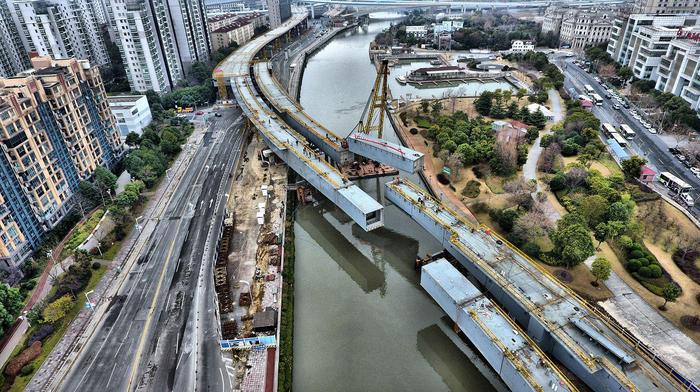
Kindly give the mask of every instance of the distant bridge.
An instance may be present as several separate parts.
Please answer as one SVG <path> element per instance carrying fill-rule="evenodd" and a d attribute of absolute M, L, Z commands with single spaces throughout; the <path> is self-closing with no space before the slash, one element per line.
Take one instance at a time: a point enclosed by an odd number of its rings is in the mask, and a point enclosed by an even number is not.
<path fill-rule="evenodd" d="M 300 4 L 327 4 L 351 6 L 370 6 L 375 7 L 398 8 L 403 7 L 412 8 L 446 7 L 466 10 L 467 9 L 504 8 L 524 8 L 545 7 L 551 5 L 552 1 L 528 1 L 511 2 L 497 1 L 493 2 L 479 1 L 431 1 L 409 0 L 314 0 L 312 1 L 301 1 Z M 578 2 L 574 4 L 581 6 L 604 4 L 617 4 L 624 3 L 624 0 L 614 0 L 612 1 L 598 1 Z"/>

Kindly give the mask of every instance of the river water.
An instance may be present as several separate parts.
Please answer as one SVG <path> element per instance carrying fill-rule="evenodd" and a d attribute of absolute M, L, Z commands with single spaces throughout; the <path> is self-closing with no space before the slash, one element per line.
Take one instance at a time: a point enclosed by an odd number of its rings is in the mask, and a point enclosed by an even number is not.
<path fill-rule="evenodd" d="M 359 185 L 385 205 L 385 228 L 366 233 L 326 200 L 315 206 L 300 206 L 296 211 L 295 234 L 296 266 L 295 279 L 294 362 L 293 387 L 295 391 L 488 391 L 495 389 L 488 382 L 497 378 L 451 329 L 451 324 L 443 312 L 419 286 L 419 275 L 413 268 L 414 257 L 440 251 L 439 243 L 405 214 L 378 194 L 386 180 L 362 180 Z M 301 89 L 300 102 L 312 116 L 339 134 L 347 135 L 358 121 L 370 91 L 376 72 L 368 57 L 368 45 L 375 35 L 390 24 L 385 21 L 371 23 L 367 31 L 358 30 L 338 36 L 309 59 Z M 387 125 L 384 138 L 396 141 L 394 131 Z"/>

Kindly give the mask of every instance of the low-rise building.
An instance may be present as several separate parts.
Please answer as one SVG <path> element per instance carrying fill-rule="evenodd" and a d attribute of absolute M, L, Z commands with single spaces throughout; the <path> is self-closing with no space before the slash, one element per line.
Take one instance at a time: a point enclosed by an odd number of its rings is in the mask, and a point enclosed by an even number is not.
<path fill-rule="evenodd" d="M 243 16 L 232 14 L 223 15 L 210 18 L 208 22 L 210 31 L 212 50 L 218 50 L 229 46 L 234 42 L 241 46 L 249 41 L 255 34 L 255 29 L 265 24 L 265 17 L 263 14 L 255 13 Z"/>
<path fill-rule="evenodd" d="M 649 80 L 657 80 L 661 57 L 667 53 L 670 43 L 675 40 L 679 29 L 694 32 L 700 31 L 700 17 L 696 15 L 659 15 L 633 14 L 626 18 L 615 20 L 614 27 L 608 45 L 607 51 L 613 59 L 621 65 L 629 67 L 637 78 Z"/>
<path fill-rule="evenodd" d="M 120 136 L 123 140 L 131 132 L 141 135 L 144 128 L 150 124 L 152 120 L 152 116 L 146 95 L 124 95 L 122 96 L 111 96 L 107 97 L 109 106 L 116 119 L 116 122 L 119 129 Z"/>
<path fill-rule="evenodd" d="M 656 89 L 665 92 L 671 93 L 684 99 L 695 110 L 700 111 L 700 35 L 696 38 L 679 38 L 671 41 L 666 53 L 661 57 L 656 85 Z M 679 37 L 690 37 L 684 34 L 679 31 Z"/>
<path fill-rule="evenodd" d="M 67 213 L 80 181 L 89 178 L 98 166 L 112 167 L 122 155 L 123 149 L 114 117 L 109 109 L 99 70 L 85 60 L 65 59 L 55 60 L 45 57 L 31 58 L 34 68 L 9 78 L 0 78 L 0 197 L 2 201 L 0 211 L 0 269 L 16 270 L 32 251 L 39 248 L 44 233 L 54 227 Z"/>
<path fill-rule="evenodd" d="M 510 51 L 514 53 L 524 53 L 532 51 L 534 51 L 535 47 L 534 43 L 531 41 L 517 40 L 513 40 L 512 43 Z"/>
<path fill-rule="evenodd" d="M 554 120 L 554 114 L 553 112 L 543 105 L 536 103 L 532 103 L 527 106 L 529 113 L 535 113 L 539 110 L 549 122 Z"/>

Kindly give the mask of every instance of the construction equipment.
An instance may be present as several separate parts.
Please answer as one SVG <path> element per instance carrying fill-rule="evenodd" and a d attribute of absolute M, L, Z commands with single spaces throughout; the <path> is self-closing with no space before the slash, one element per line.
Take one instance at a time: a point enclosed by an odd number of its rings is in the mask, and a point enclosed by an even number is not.
<path fill-rule="evenodd" d="M 225 83 L 223 70 L 217 66 L 213 73 L 217 84 L 219 97 L 220 100 L 225 100 L 228 98 L 227 89 Z"/>
<path fill-rule="evenodd" d="M 382 137 L 384 122 L 384 118 L 386 114 L 386 110 L 388 87 L 387 85 L 389 72 L 388 60 L 384 59 L 380 64 L 374 84 L 368 101 L 363 111 L 363 113 L 357 125 L 353 130 L 363 133 L 368 134 L 376 129 L 378 139 Z"/>

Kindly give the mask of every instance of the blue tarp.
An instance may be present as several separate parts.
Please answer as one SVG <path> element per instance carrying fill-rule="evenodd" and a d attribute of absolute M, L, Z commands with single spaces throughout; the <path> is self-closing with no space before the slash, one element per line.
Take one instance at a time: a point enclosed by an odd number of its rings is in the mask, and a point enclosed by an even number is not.
<path fill-rule="evenodd" d="M 231 340 L 220 340 L 220 346 L 221 350 L 242 349 L 248 349 L 253 348 L 257 346 L 276 346 L 276 338 L 273 334 L 272 336 L 262 336 L 250 338 L 237 339 Z"/>
<path fill-rule="evenodd" d="M 616 140 L 611 138 L 607 140 L 607 142 L 610 147 L 613 151 L 616 156 L 621 160 L 625 160 L 630 158 L 628 154 L 619 144 Z"/>

